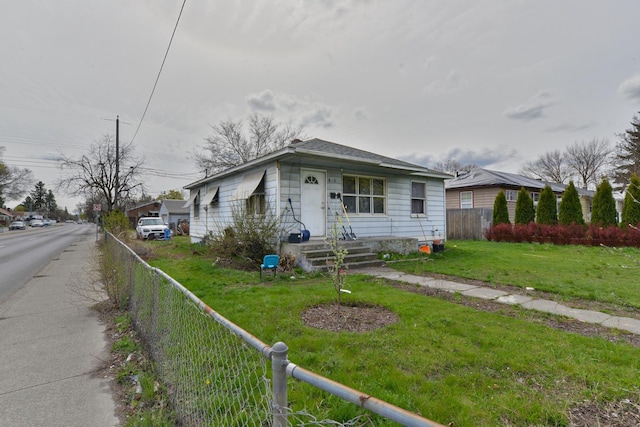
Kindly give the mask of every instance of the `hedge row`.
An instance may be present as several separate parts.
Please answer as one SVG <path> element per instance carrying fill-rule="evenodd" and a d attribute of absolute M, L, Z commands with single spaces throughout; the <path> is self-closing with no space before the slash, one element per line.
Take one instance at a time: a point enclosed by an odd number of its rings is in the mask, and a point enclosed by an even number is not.
<path fill-rule="evenodd" d="M 629 246 L 640 247 L 640 230 L 632 227 L 623 228 L 616 226 L 600 227 L 596 225 L 581 225 L 577 224 L 565 225 L 551 225 L 537 224 L 532 222 L 526 225 L 520 224 L 513 225 L 507 224 L 499 224 L 484 230 L 484 234 L 488 241 L 520 243 L 524 242 L 550 243 L 562 245 L 574 244 L 600 246 L 601 245 L 618 247 L 623 246 Z"/>

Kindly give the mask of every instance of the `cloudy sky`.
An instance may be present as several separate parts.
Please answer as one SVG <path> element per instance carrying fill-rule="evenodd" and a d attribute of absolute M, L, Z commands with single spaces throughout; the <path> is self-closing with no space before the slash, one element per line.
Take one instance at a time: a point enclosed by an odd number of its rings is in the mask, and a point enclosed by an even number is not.
<path fill-rule="evenodd" d="M 640 110 L 640 3 L 636 0 L 437 0 L 342 0 L 223 1 L 187 0 L 171 48 L 145 117 L 141 120 L 179 14 L 183 1 L 139 0 L 3 1 L 0 17 L 0 144 L 6 148 L 3 159 L 6 164 L 28 168 L 56 194 L 59 204 L 73 210 L 78 201 L 53 186 L 60 174 L 58 153 L 79 157 L 106 134 L 115 135 L 115 116 L 120 115 L 120 140 L 133 142 L 137 154 L 144 158 L 148 194 L 155 196 L 162 191 L 177 189 L 201 177 L 191 157 L 211 132 L 210 126 L 226 119 L 241 120 L 255 111 L 304 128 L 306 137 L 316 137 L 429 166 L 448 158 L 515 173 L 523 162 L 576 142 L 608 138 L 613 144 Z"/>

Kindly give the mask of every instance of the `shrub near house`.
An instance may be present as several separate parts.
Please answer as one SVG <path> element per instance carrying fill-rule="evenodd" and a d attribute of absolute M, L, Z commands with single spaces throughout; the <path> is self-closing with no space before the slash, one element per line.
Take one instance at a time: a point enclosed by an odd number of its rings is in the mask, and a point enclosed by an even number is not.
<path fill-rule="evenodd" d="M 518 223 L 514 226 L 503 223 L 495 223 L 488 229 L 484 230 L 485 237 L 489 240 L 511 242 L 530 242 L 564 244 L 599 245 L 612 246 L 629 246 L 640 247 L 640 230 L 635 227 L 616 227 L 615 199 L 613 199 L 611 186 L 605 179 L 598 187 L 593 203 L 593 216 L 591 225 L 584 225 L 580 205 L 575 187 L 570 183 L 560 205 L 560 214 L 561 218 L 558 225 L 554 225 L 555 201 L 552 193 L 545 188 L 541 194 L 538 205 L 536 218 L 537 222 Z M 520 198 L 522 206 L 529 207 L 524 192 Z M 638 184 L 640 189 L 640 180 L 636 175 L 633 179 L 639 180 Z M 495 198 L 497 205 L 500 196 Z"/>

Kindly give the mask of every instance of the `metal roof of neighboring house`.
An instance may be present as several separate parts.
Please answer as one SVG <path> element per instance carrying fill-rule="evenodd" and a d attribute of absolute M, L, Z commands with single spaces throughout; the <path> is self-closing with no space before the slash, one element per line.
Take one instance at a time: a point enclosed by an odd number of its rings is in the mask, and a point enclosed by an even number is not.
<path fill-rule="evenodd" d="M 303 141 L 295 140 L 287 146 L 277 151 L 270 153 L 241 165 L 231 168 L 187 185 L 183 188 L 189 189 L 210 181 L 271 161 L 283 159 L 292 156 L 311 156 L 334 161 L 339 160 L 372 165 L 392 169 L 405 171 L 445 179 L 452 175 L 422 166 L 370 152 L 316 138 Z"/>
<path fill-rule="evenodd" d="M 161 205 L 161 201 L 157 200 L 153 200 L 151 201 L 145 202 L 138 204 L 133 207 L 126 209 L 125 214 L 132 211 L 150 206 L 158 205 L 159 206 Z"/>
<path fill-rule="evenodd" d="M 466 173 L 445 181 L 445 189 L 453 189 L 501 186 L 520 188 L 523 187 L 529 189 L 542 189 L 548 184 L 555 193 L 563 193 L 567 185 L 561 183 L 549 182 L 527 177 L 522 175 L 480 168 L 476 168 Z M 595 192 L 576 187 L 579 194 L 583 196 L 593 197 Z"/>
<path fill-rule="evenodd" d="M 184 208 L 185 200 L 163 199 L 162 203 L 170 214 L 189 214 L 190 212 L 189 207 Z"/>

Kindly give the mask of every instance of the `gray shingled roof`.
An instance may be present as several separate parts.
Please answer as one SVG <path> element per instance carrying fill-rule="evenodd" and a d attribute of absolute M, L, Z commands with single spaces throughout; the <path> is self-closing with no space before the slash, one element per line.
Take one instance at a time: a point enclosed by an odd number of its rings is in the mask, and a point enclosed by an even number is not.
<path fill-rule="evenodd" d="M 428 168 L 393 158 L 366 151 L 339 144 L 316 138 L 304 141 L 291 142 L 290 147 L 295 148 L 297 152 L 298 150 L 312 151 L 324 155 L 336 155 L 342 157 L 348 157 L 368 161 L 373 161 L 410 169 L 423 169 L 435 173 L 440 173 Z"/>
<path fill-rule="evenodd" d="M 168 212 L 171 214 L 190 214 L 190 207 L 184 207 L 186 200 L 181 200 L 165 199 L 161 202 L 167 207 Z"/>
<path fill-rule="evenodd" d="M 555 193 L 563 193 L 566 187 L 565 184 L 544 181 L 516 174 L 479 168 L 477 168 L 469 172 L 445 181 L 445 189 L 454 189 L 478 187 L 502 186 L 532 189 L 542 189 L 548 184 Z M 592 197 L 595 192 L 576 187 L 578 194 Z"/>
<path fill-rule="evenodd" d="M 288 157 L 292 155 L 314 155 L 320 158 L 368 163 L 383 167 L 394 168 L 424 174 L 431 176 L 445 179 L 451 176 L 447 173 L 436 171 L 425 167 L 389 157 L 343 145 L 316 138 L 303 141 L 297 140 L 280 150 L 250 161 L 242 165 L 236 166 L 211 176 L 186 185 L 184 188 L 190 189 L 225 176 L 258 166 L 262 163 Z"/>

